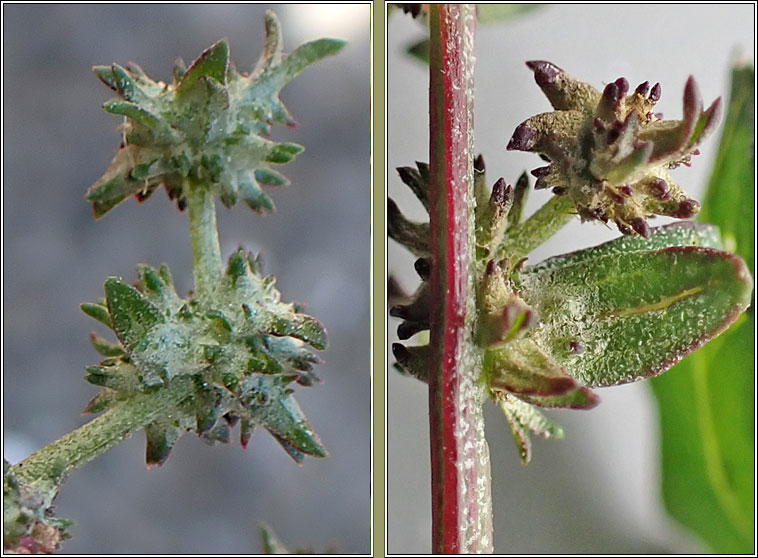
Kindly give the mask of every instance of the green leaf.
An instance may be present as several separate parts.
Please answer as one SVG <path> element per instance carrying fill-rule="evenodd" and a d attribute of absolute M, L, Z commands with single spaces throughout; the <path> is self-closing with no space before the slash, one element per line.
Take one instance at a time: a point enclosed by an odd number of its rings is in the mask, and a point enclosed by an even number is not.
<path fill-rule="evenodd" d="M 406 48 L 406 53 L 421 62 L 428 65 L 429 64 L 430 48 L 430 43 L 428 38 L 425 38 L 411 45 Z"/>
<path fill-rule="evenodd" d="M 203 52 L 183 75 L 176 91 L 178 97 L 192 88 L 196 81 L 203 77 L 209 77 L 214 79 L 222 85 L 226 85 L 226 77 L 229 65 L 229 46 L 226 39 L 222 39 Z"/>
<path fill-rule="evenodd" d="M 632 382 L 661 373 L 733 323 L 749 303 L 753 283 L 744 262 L 736 256 L 710 248 L 678 246 L 658 250 L 611 253 L 628 242 L 625 237 L 609 242 L 618 246 L 601 248 L 599 257 L 587 257 L 581 252 L 563 258 L 561 265 L 525 270 L 520 276 L 520 295 L 539 313 L 540 322 L 531 338 L 575 379 L 588 387 L 601 387 Z"/>
<path fill-rule="evenodd" d="M 170 424 L 160 424 L 154 423 L 145 427 L 146 445 L 146 463 L 149 468 L 156 465 L 160 466 L 165 462 L 168 457 L 173 446 L 182 433 L 181 429 Z"/>
<path fill-rule="evenodd" d="M 149 331 L 156 325 L 165 321 L 159 309 L 152 304 L 136 290 L 119 279 L 111 277 L 105 282 L 105 292 L 109 310 L 113 320 L 114 329 L 119 339 L 129 351 L 134 350 L 146 336 Z"/>
<path fill-rule="evenodd" d="M 110 314 L 108 312 L 107 307 L 99 304 L 88 303 L 84 303 L 79 306 L 83 312 L 94 319 L 105 325 L 112 330 L 113 326 Z"/>
<path fill-rule="evenodd" d="M 752 308 L 732 327 L 716 339 L 685 359 L 668 373 L 653 380 L 651 385 L 659 406 L 661 430 L 662 485 L 664 505 L 672 516 L 695 532 L 716 554 L 753 553 L 755 541 L 754 510 L 754 476 L 755 412 L 754 383 L 755 317 Z M 740 255 L 754 272 L 754 69 L 748 66 L 735 68 L 732 73 L 732 89 L 719 149 L 700 218 L 720 226 L 725 246 Z"/>

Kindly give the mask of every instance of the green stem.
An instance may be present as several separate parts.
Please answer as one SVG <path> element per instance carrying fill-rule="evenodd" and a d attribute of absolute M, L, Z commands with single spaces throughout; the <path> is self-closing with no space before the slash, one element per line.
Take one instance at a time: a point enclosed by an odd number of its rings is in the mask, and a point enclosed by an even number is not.
<path fill-rule="evenodd" d="M 195 296 L 201 299 L 206 298 L 218 285 L 223 275 L 223 266 L 216 223 L 215 205 L 213 195 L 203 185 L 190 181 L 188 191 L 189 223 L 193 257 L 193 269 L 195 284 Z"/>
<path fill-rule="evenodd" d="M 33 485 L 51 501 L 68 474 L 84 465 L 118 444 L 152 422 L 158 417 L 167 415 L 167 411 L 191 395 L 193 386 L 189 378 L 178 378 L 171 382 L 171 386 L 147 393 L 140 393 L 72 432 L 49 444 L 13 467 L 13 472 L 20 482 Z"/>
<path fill-rule="evenodd" d="M 574 215 L 573 202 L 569 196 L 554 196 L 524 222 L 508 233 L 503 242 L 498 249 L 498 255 L 502 257 L 507 256 L 514 262 L 524 257 L 531 251 L 544 243 L 566 225 Z"/>

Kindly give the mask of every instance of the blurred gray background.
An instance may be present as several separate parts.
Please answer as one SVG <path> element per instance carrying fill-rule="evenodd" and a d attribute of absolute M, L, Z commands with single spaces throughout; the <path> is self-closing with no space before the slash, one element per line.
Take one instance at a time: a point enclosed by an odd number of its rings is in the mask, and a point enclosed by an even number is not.
<path fill-rule="evenodd" d="M 278 212 L 265 217 L 255 215 L 242 204 L 228 211 L 219 205 L 219 228 L 224 258 L 240 244 L 264 255 L 266 273 L 274 273 L 284 301 L 300 301 L 328 328 L 330 345 L 319 371 L 324 383 L 297 391 L 297 399 L 331 455 L 326 459 L 308 458 L 300 468 L 264 431 L 256 431 L 246 451 L 238 444 L 207 446 L 192 434 L 180 439 L 164 467 L 145 471 L 143 434 L 139 434 L 75 473 L 64 486 L 56 503 L 58 515 L 76 520 L 72 540 L 63 543 L 62 553 L 255 553 L 262 549 L 256 523 L 267 520 L 289 548 L 335 549 L 345 553 L 368 553 L 370 540 L 369 227 L 370 170 L 369 5 L 30 5 L 3 5 L 3 157 L 3 288 L 4 456 L 13 463 L 89 420 L 79 414 L 98 389 L 83 381 L 84 367 L 100 360 L 88 342 L 89 331 L 103 329 L 78 309 L 78 304 L 101 297 L 103 281 L 112 274 L 134 281 L 136 263 L 169 264 L 181 294 L 192 287 L 191 255 L 186 214 L 179 213 L 161 190 L 140 206 L 128 199 L 96 224 L 83 195 L 106 169 L 119 145 L 118 119 L 99 108 L 112 94 L 91 72 L 92 65 L 137 62 L 153 79 L 170 80 L 174 60 L 180 55 L 188 63 L 221 37 L 229 38 L 232 58 L 240 69 L 251 69 L 263 48 L 263 10 L 272 6 L 282 21 L 286 53 L 305 41 L 332 35 L 350 41 L 340 54 L 318 62 L 284 88 L 281 97 L 301 126 L 297 129 L 274 128 L 273 138 L 303 144 L 306 152 L 281 169 L 293 185 L 271 193 Z"/>
<path fill-rule="evenodd" d="M 623 75 L 633 87 L 645 80 L 662 83 L 662 97 L 657 107 L 668 118 L 682 118 L 682 91 L 688 75 L 694 75 L 707 105 L 719 95 L 727 97 L 730 65 L 740 53 L 750 61 L 754 51 L 754 5 L 731 5 L 548 5 L 517 20 L 478 27 L 476 42 L 476 96 L 475 133 L 477 152 L 484 154 L 489 184 L 501 176 L 512 185 L 522 172 L 544 164 L 535 154 L 504 151 L 515 127 L 529 116 L 552 109 L 523 62 L 545 59 L 598 88 Z M 492 465 L 496 553 L 668 553 L 701 552 L 706 549 L 665 516 L 659 495 L 657 411 L 652 395 L 643 383 L 599 390 L 603 403 L 591 412 L 556 411 L 549 414 L 566 427 L 565 441 L 534 440 L 532 464 L 522 468 L 507 423 L 498 409 L 488 404 L 485 415 Z M 426 385 L 395 373 L 389 352 L 387 449 L 388 461 L 388 551 L 394 553 L 430 552 L 429 436 Z M 428 69 L 403 53 L 405 47 L 422 37 L 420 24 L 397 12 L 388 23 L 388 190 L 408 217 L 426 219 L 422 206 L 398 178 L 394 168 L 428 160 Z M 594 224 L 580 225 L 577 220 L 530 256 L 530 261 L 596 244 L 618 236 L 618 231 Z M 720 130 L 702 145 L 690 168 L 677 168 L 671 176 L 698 200 L 710 173 Z M 414 258 L 395 242 L 388 241 L 388 268 L 410 292 L 419 284 L 412 266 Z M 549 198 L 549 192 L 532 192 L 525 212 L 529 215 Z M 389 344 L 396 341 L 397 319 L 389 318 Z"/>

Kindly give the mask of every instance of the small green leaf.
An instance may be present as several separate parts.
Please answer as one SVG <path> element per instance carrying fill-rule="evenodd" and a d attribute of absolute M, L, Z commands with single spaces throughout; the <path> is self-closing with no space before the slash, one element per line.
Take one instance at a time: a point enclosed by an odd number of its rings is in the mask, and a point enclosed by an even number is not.
<path fill-rule="evenodd" d="M 91 342 L 96 351 L 102 355 L 108 357 L 117 357 L 123 355 L 124 351 L 123 347 L 119 344 L 109 342 L 103 338 L 94 333 L 91 333 L 90 338 Z"/>
<path fill-rule="evenodd" d="M 272 400 L 261 417 L 262 425 L 279 440 L 291 456 L 297 460 L 296 452 L 319 457 L 324 457 L 328 455 L 317 436 L 310 426 L 293 396 L 287 396 L 276 400 Z M 294 451 L 289 451 L 288 446 Z"/>
<path fill-rule="evenodd" d="M 271 186 L 285 186 L 289 184 L 289 181 L 282 175 L 270 169 L 257 169 L 254 174 L 257 182 L 264 185 Z"/>
<path fill-rule="evenodd" d="M 606 386 L 631 382 L 660 373 L 728 327 L 749 304 L 753 281 L 743 261 L 734 255 L 709 248 L 683 246 L 651 251 L 632 251 L 588 257 L 580 252 L 562 258 L 560 265 L 525 270 L 520 277 L 522 298 L 536 309 L 541 321 L 533 336 L 541 348 L 581 383 L 590 387 Z M 624 247 L 626 237 L 612 242 Z M 599 251 L 615 251 L 612 246 Z"/>
<path fill-rule="evenodd" d="M 187 92 L 194 84 L 198 80 L 202 77 L 209 77 L 214 79 L 222 85 L 226 85 L 226 77 L 229 65 L 229 46 L 226 39 L 222 39 L 207 49 L 196 59 L 188 70 L 183 75 L 177 89 L 177 96 L 180 96 Z"/>
<path fill-rule="evenodd" d="M 331 38 L 325 38 L 305 43 L 298 47 L 284 58 L 279 68 L 277 68 L 278 79 L 284 84 L 290 81 L 310 65 L 324 57 L 335 54 L 345 46 L 346 42 L 343 40 Z"/>
<path fill-rule="evenodd" d="M 109 310 L 113 319 L 114 329 L 119 339 L 129 351 L 134 350 L 153 327 L 165 321 L 159 309 L 152 304 L 142 295 L 138 291 L 117 278 L 113 277 L 107 280 L 105 284 L 105 292 Z"/>
<path fill-rule="evenodd" d="M 429 64 L 430 48 L 429 38 L 424 38 L 406 48 L 406 53 L 421 62 L 428 65 Z"/>
<path fill-rule="evenodd" d="M 283 164 L 293 160 L 296 155 L 303 151 L 303 147 L 293 143 L 282 143 L 273 145 L 265 160 L 268 162 L 276 164 Z"/>
<path fill-rule="evenodd" d="M 103 104 L 103 109 L 107 112 L 128 117 L 143 126 L 151 130 L 155 130 L 160 125 L 160 121 L 159 117 L 151 113 L 145 109 L 133 103 L 112 99 Z"/>
<path fill-rule="evenodd" d="M 545 396 L 563 395 L 578 388 L 576 381 L 568 375 L 564 369 L 553 360 L 531 339 L 520 339 L 509 342 L 503 349 L 490 350 L 485 353 L 484 365 L 483 369 L 488 379 L 488 384 L 491 389 L 497 389 L 517 394 Z"/>
<path fill-rule="evenodd" d="M 106 306 L 98 304 L 88 303 L 84 303 L 79 306 L 83 312 L 94 319 L 105 325 L 111 330 L 113 327 L 113 322 Z"/>
<path fill-rule="evenodd" d="M 149 467 L 162 465 L 167 459 L 173 446 L 182 433 L 178 427 L 168 424 L 158 424 L 154 423 L 146 426 L 144 430 L 146 439 L 146 462 Z"/>

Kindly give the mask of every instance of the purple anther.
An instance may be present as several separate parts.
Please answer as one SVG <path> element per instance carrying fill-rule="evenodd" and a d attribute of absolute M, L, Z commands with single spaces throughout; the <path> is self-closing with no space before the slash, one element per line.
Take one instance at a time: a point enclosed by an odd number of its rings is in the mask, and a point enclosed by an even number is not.
<path fill-rule="evenodd" d="M 544 177 L 548 174 L 550 170 L 550 166 L 548 165 L 549 166 L 539 167 L 534 169 L 530 171 L 530 174 L 535 177 L 538 178 Z"/>
<path fill-rule="evenodd" d="M 674 215 L 675 217 L 685 219 L 693 217 L 699 210 L 700 206 L 696 200 L 692 199 L 685 199 L 679 203 L 678 209 L 676 214 Z"/>
<path fill-rule="evenodd" d="M 652 88 L 649 95 L 648 99 L 653 102 L 657 102 L 660 98 L 661 94 L 661 88 L 660 83 L 656 83 Z"/>
<path fill-rule="evenodd" d="M 615 82 L 612 82 L 607 85 L 604 90 L 602 96 L 602 101 L 609 105 L 614 105 L 619 98 L 618 91 L 619 91 L 618 86 Z"/>
<path fill-rule="evenodd" d="M 502 206 L 505 202 L 506 192 L 506 185 L 504 180 L 502 177 L 497 180 L 493 186 L 491 195 L 490 200 L 494 205 Z"/>
<path fill-rule="evenodd" d="M 517 127 L 506 148 L 508 150 L 515 150 L 528 151 L 532 149 L 536 143 L 537 130 L 529 127 L 525 121 Z"/>
<path fill-rule="evenodd" d="M 631 225 L 634 231 L 641 236 L 648 239 L 650 232 L 650 228 L 646 221 L 642 218 L 636 218 L 632 220 Z"/>
<path fill-rule="evenodd" d="M 650 82 L 646 81 L 640 84 L 639 84 L 635 90 L 635 93 L 639 95 L 644 97 L 648 93 L 649 89 L 649 83 Z"/>
<path fill-rule="evenodd" d="M 623 98 L 629 90 L 629 84 L 627 78 L 621 77 L 614 82 L 617 87 L 617 100 Z"/>
<path fill-rule="evenodd" d="M 496 271 L 496 264 L 494 260 L 489 260 L 487 263 L 485 271 L 486 275 L 493 275 Z"/>
<path fill-rule="evenodd" d="M 562 196 L 566 194 L 568 190 L 564 187 L 557 186 L 559 187 L 555 187 L 552 189 L 552 193 L 557 196 Z"/>
<path fill-rule="evenodd" d="M 485 170 L 485 165 L 483 155 L 480 154 L 475 158 L 474 163 L 474 170 L 482 174 Z"/>
<path fill-rule="evenodd" d="M 536 83 L 541 87 L 553 84 L 556 80 L 556 78 L 562 71 L 561 69 L 549 62 L 545 61 L 530 61 L 526 63 L 529 68 L 533 70 Z"/>
<path fill-rule="evenodd" d="M 633 194 L 633 190 L 630 186 L 626 185 L 622 185 L 617 188 L 618 192 L 624 196 L 627 197 L 631 197 Z"/>
<path fill-rule="evenodd" d="M 593 126 L 596 132 L 604 132 L 605 130 L 605 124 L 602 119 L 598 118 L 600 117 L 595 117 L 593 121 Z"/>
<path fill-rule="evenodd" d="M 665 180 L 660 178 L 656 178 L 653 182 L 649 184 L 650 191 L 653 196 L 658 199 L 664 201 L 670 199 L 670 194 L 668 185 Z"/>

